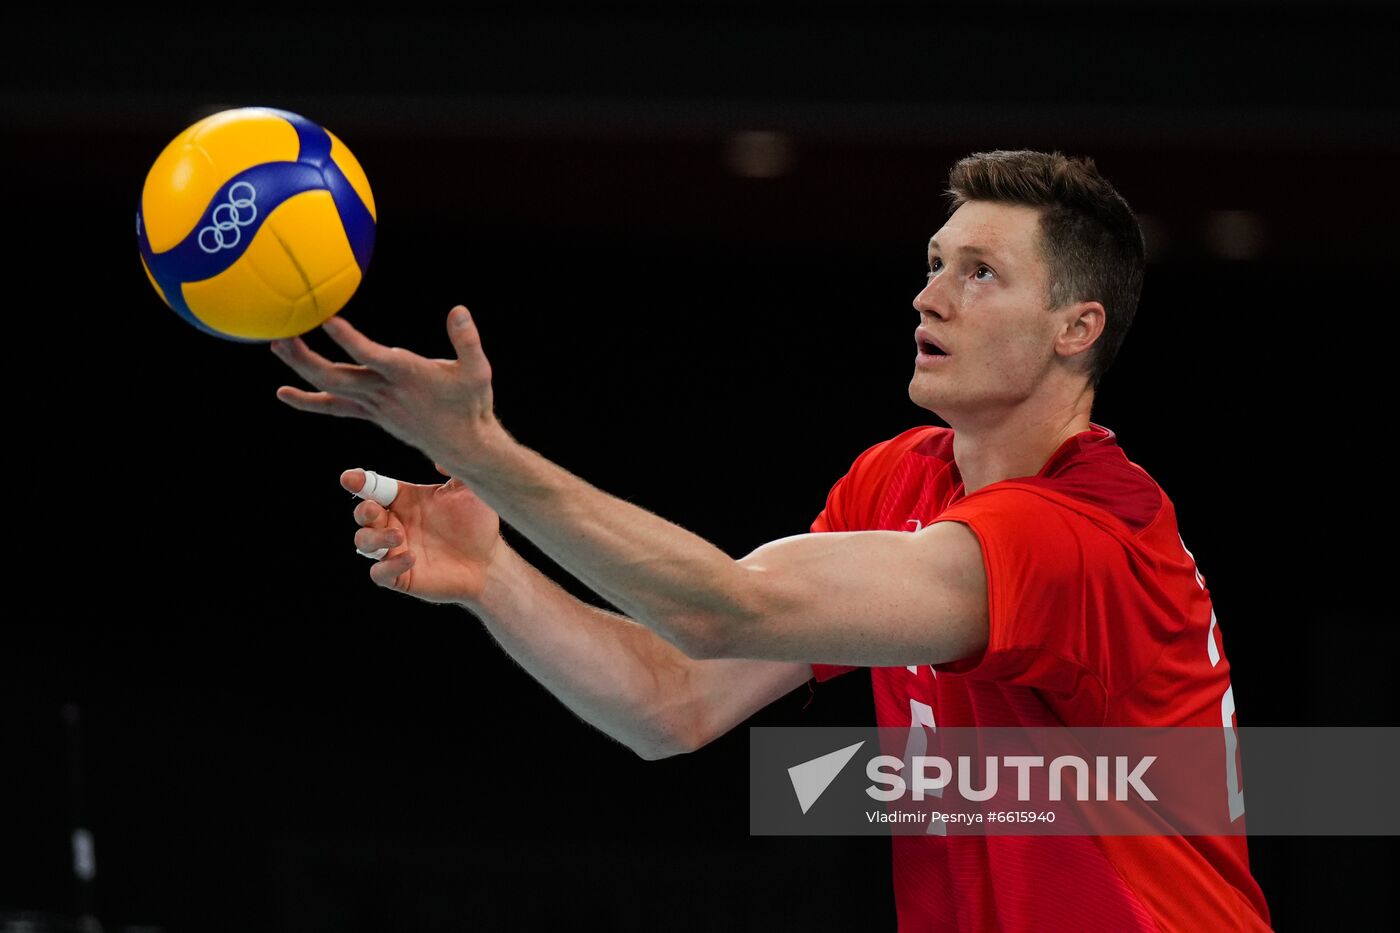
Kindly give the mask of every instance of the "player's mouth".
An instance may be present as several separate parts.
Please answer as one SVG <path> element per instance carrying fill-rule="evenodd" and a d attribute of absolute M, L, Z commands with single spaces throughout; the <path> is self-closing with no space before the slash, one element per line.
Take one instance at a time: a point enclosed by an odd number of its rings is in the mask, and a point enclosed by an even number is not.
<path fill-rule="evenodd" d="M 936 366 L 945 363 L 949 358 L 949 352 L 920 328 L 916 333 L 916 345 L 917 349 L 916 366 Z"/>

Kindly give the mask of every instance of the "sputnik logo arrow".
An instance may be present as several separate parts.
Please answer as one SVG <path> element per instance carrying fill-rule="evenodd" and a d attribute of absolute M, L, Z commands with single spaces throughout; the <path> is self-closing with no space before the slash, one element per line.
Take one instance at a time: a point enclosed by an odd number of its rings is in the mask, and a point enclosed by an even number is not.
<path fill-rule="evenodd" d="M 811 807 L 830 785 L 863 745 L 863 741 L 788 768 L 788 773 L 803 814 L 807 813 Z"/>

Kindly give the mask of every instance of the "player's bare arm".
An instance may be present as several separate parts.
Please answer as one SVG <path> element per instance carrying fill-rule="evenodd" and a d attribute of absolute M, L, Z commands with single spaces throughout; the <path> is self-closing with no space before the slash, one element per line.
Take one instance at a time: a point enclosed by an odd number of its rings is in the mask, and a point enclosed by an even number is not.
<path fill-rule="evenodd" d="M 738 659 L 696 660 L 650 630 L 624 616 L 578 601 L 509 548 L 504 550 L 480 598 L 464 603 L 481 618 L 498 642 L 523 668 L 577 714 L 647 759 L 694 751 L 807 681 L 813 675 L 809 663 Z"/>
<path fill-rule="evenodd" d="M 447 326 L 457 359 L 432 360 L 372 342 L 340 318 L 324 327 L 355 363 L 335 363 L 311 351 L 300 339 L 274 342 L 273 351 L 320 392 L 282 387 L 278 398 L 300 409 L 369 420 L 429 455 L 550 556 L 611 603 L 693 657 L 811 661 L 876 666 L 935 663 L 972 655 L 985 646 L 987 634 L 986 584 L 980 549 L 970 530 L 953 523 L 938 523 L 914 534 L 877 531 L 791 537 L 766 545 L 738 562 L 704 540 L 640 508 L 607 495 L 516 442 L 494 417 L 490 370 L 474 322 L 463 307 L 450 314 Z"/>
<path fill-rule="evenodd" d="M 640 624 L 578 600 L 533 567 L 499 538 L 499 516 L 456 478 L 434 486 L 399 482 L 388 507 L 370 498 L 356 505 L 355 547 L 365 554 L 385 553 L 368 571 L 376 583 L 432 602 L 461 604 L 478 616 L 507 653 L 579 717 L 650 760 L 697 749 L 810 678 L 809 664 L 743 660 L 694 660 Z M 367 474 L 357 469 L 343 472 L 340 485 L 357 495 L 363 492 Z"/>

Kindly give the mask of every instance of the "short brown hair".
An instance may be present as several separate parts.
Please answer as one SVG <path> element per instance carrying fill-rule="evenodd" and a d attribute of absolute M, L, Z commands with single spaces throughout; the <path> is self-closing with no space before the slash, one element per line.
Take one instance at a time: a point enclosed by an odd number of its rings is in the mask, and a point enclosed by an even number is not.
<path fill-rule="evenodd" d="M 950 215 L 968 201 L 987 201 L 1040 208 L 1041 249 L 1049 272 L 1048 307 L 1054 310 L 1074 301 L 1098 300 L 1105 308 L 1104 331 L 1089 353 L 1090 386 L 1096 386 L 1115 358 L 1132 321 L 1140 297 L 1145 269 L 1145 246 L 1141 228 L 1129 205 L 1098 171 L 1090 157 L 1069 158 L 1059 152 L 997 151 L 971 154 L 954 165 L 949 176 Z"/>

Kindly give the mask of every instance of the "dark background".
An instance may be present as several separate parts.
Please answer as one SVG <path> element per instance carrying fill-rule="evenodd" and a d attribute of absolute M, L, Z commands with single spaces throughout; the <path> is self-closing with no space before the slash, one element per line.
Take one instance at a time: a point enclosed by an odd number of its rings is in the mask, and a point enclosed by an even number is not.
<path fill-rule="evenodd" d="M 831 485 L 863 448 L 932 417 L 906 398 L 925 240 L 942 224 L 948 167 L 973 150 L 1032 147 L 1090 155 L 1144 219 L 1152 260 L 1137 320 L 1093 415 L 1171 494 L 1221 619 L 1242 724 L 1394 724 L 1390 468 L 1399 99 L 1396 14 L 1380 3 L 783 5 L 557 13 L 542 7 L 456 19 L 314 12 L 12 20 L 0 76 L 8 240 L 12 456 L 31 485 L 12 484 L 7 618 L 0 636 L 0 908 L 74 915 L 86 900 L 108 929 L 141 926 L 173 931 L 515 929 L 570 925 L 622 929 L 889 929 L 894 925 L 886 840 L 749 838 L 742 729 L 695 755 L 648 764 L 580 723 L 503 656 L 469 614 L 375 589 L 352 545 L 351 501 L 335 478 L 352 465 L 431 482 L 431 464 L 365 424 L 296 414 L 272 395 L 290 376 L 267 351 L 199 335 L 161 305 L 139 268 L 131 224 L 145 170 L 168 141 L 197 118 L 232 105 L 277 105 L 331 127 L 365 166 L 380 211 L 375 260 L 345 315 L 377 340 L 445 354 L 444 315 L 458 301 L 473 308 L 495 369 L 499 415 L 517 437 L 603 488 L 681 523 L 736 555 L 807 527 Z M 1250 855 L 1279 929 L 1348 928 L 1393 915 L 1394 839 L 1253 838 Z M 783 700 L 755 720 L 767 724 L 869 722 L 869 680 L 855 674 Z M 98 880 L 85 894 L 68 879 L 73 801 L 97 838 Z M 81 712 L 81 793 L 71 792 L 69 704 Z"/>

